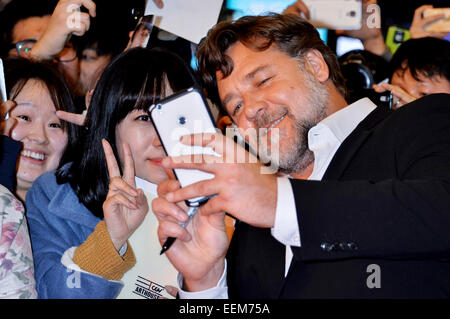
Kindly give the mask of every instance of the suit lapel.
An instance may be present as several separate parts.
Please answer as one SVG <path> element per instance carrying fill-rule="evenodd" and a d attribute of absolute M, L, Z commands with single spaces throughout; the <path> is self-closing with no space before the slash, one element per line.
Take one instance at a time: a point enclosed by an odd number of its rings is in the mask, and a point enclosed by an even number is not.
<path fill-rule="evenodd" d="M 342 143 L 329 165 L 322 179 L 323 180 L 335 180 L 339 179 L 356 153 L 372 133 L 377 124 L 391 114 L 392 111 L 383 107 L 378 107 L 370 113 Z"/>
<path fill-rule="evenodd" d="M 341 145 L 333 158 L 324 175 L 322 180 L 337 180 L 342 175 L 354 156 L 367 139 L 372 133 L 377 124 L 389 116 L 392 112 L 389 108 L 378 107 L 370 113 L 355 129 L 344 141 Z M 280 298 L 284 287 L 294 269 L 299 261 L 297 261 L 293 257 L 287 276 L 282 281 L 281 285 L 278 288 L 278 298 Z"/>

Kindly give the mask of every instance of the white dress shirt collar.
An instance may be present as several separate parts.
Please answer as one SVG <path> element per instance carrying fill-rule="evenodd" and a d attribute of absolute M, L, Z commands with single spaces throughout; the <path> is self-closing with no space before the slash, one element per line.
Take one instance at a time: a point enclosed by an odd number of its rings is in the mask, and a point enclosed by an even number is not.
<path fill-rule="evenodd" d="M 367 117 L 377 106 L 368 98 L 363 98 L 332 114 L 320 122 L 314 127 L 309 131 L 308 136 L 314 132 L 316 128 L 322 125 L 326 125 L 333 133 L 340 143 L 342 143 L 358 125 L 361 121 Z"/>
<path fill-rule="evenodd" d="M 313 180 L 321 180 L 332 159 L 342 143 L 366 116 L 373 111 L 376 107 L 368 98 L 364 98 L 332 114 L 320 122 L 308 131 L 308 144 L 309 148 L 314 154 L 314 166 L 312 174 L 308 179 Z"/>

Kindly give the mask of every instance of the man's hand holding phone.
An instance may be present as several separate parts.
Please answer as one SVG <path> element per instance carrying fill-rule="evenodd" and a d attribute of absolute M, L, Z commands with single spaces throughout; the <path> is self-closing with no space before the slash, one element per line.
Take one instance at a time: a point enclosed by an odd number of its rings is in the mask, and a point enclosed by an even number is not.
<path fill-rule="evenodd" d="M 210 196 L 217 195 L 211 199 L 198 210 L 201 215 L 208 215 L 220 212 L 226 212 L 238 219 L 256 227 L 265 228 L 270 228 L 274 226 L 277 194 L 277 182 L 275 174 L 264 174 L 264 166 L 252 155 L 231 139 L 219 133 L 211 134 L 202 133 L 182 137 L 181 142 L 186 145 L 206 147 L 210 147 L 221 156 L 205 155 L 192 161 L 190 156 L 168 157 L 162 161 L 162 166 L 169 169 L 174 169 L 178 168 L 203 171 L 214 175 L 214 178 L 197 182 L 165 195 L 167 200 L 174 203 L 199 196 Z M 238 158 L 239 154 L 245 154 L 244 158 Z"/>
<path fill-rule="evenodd" d="M 252 225 L 267 228 L 273 227 L 276 207 L 277 193 L 277 183 L 276 176 L 271 174 L 261 174 L 262 164 L 251 154 L 242 149 L 231 139 L 219 133 L 210 134 L 193 135 L 182 137 L 182 144 L 210 147 L 222 156 L 203 155 L 194 162 L 190 156 L 168 157 L 163 160 L 162 165 L 168 169 L 195 169 L 214 174 L 215 178 L 202 181 L 180 188 L 177 181 L 164 181 L 158 188 L 159 197 L 152 202 L 153 211 L 160 222 L 158 233 L 161 244 L 169 237 L 177 237 L 178 239 L 166 254 L 175 267 L 184 275 L 187 289 L 195 291 L 210 288 L 215 285 L 220 277 L 228 244 L 228 240 L 225 231 L 224 212 Z M 209 196 L 218 194 L 201 207 L 189 225 L 185 229 L 178 224 L 186 221 L 185 211 L 178 204 L 188 199 L 201 196 Z M 241 163 L 237 161 L 237 154 L 245 153 L 245 162 Z"/>

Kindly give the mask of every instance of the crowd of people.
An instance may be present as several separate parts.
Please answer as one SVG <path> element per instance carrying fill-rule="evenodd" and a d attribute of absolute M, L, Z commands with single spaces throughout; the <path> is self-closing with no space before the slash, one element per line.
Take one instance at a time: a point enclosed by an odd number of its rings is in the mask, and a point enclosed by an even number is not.
<path fill-rule="evenodd" d="M 149 298 L 136 287 L 137 278 L 158 287 L 158 293 L 151 292 L 151 298 L 395 298 L 450 298 L 450 163 L 450 42 L 444 39 L 448 34 L 427 31 L 427 25 L 443 17 L 423 17 L 428 4 L 417 8 L 411 23 L 411 38 L 393 52 L 386 46 L 381 27 L 367 27 L 368 9 L 377 0 L 362 0 L 362 29 L 337 33 L 360 39 L 365 48 L 340 58 L 323 42 L 314 26 L 308 20 L 311 14 L 303 1 L 297 0 L 280 13 L 243 17 L 234 21 L 221 21 L 214 26 L 196 48 L 197 70 L 192 69 L 187 58 L 169 47 L 132 45 L 134 25 L 119 28 L 102 17 L 101 6 L 90 0 L 50 0 L 48 5 L 24 5 L 24 0 L 12 0 L 1 13 L 4 70 L 8 100 L 0 105 L 0 298 Z M 200 161 L 167 157 L 149 114 L 148 107 L 173 94 L 192 87 L 201 88 L 211 106 L 219 108 L 218 128 L 237 127 L 248 146 L 238 145 L 221 133 L 182 137 L 182 144 L 211 147 L 225 160 L 217 161 L 205 154 Z M 261 159 L 241 163 L 229 149 L 241 149 L 247 159 L 259 156 L 249 151 L 260 149 L 263 136 L 271 137 L 265 153 L 279 169 L 271 174 L 261 173 L 267 163 Z M 173 169 L 196 169 L 213 174 L 213 178 L 181 188 L 173 173 Z M 212 196 L 198 211 L 187 226 L 187 200 L 203 196 Z M 72 13 L 69 7 L 77 7 L 81 23 L 66 23 Z M 159 250 L 169 237 L 177 239 L 164 255 L 159 255 Z M 245 135 L 249 129 L 258 130 L 262 136 Z M 153 0 L 161 8 L 165 1 Z M 390 97 L 387 105 L 380 97 Z"/>

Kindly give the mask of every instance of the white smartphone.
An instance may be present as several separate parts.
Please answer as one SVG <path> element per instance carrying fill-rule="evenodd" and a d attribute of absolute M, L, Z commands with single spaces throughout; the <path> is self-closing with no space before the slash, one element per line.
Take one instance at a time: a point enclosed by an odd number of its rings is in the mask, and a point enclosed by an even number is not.
<path fill-rule="evenodd" d="M 7 102 L 6 85 L 5 80 L 3 62 L 1 58 L 0 61 L 0 104 L 5 102 L 6 100 Z M 9 117 L 9 112 L 7 112 L 5 116 L 4 120 L 7 120 Z"/>
<path fill-rule="evenodd" d="M 184 91 L 180 92 L 158 102 L 150 107 L 150 117 L 164 149 L 167 155 L 172 157 L 184 155 L 201 154 L 206 154 L 220 156 L 209 147 L 189 146 L 181 143 L 180 138 L 185 135 L 203 133 L 218 133 L 214 121 L 203 95 L 198 89 L 191 88 Z M 174 172 L 182 188 L 183 187 L 203 180 L 212 179 L 215 175 L 203 171 L 187 169 L 175 169 Z M 208 199 L 210 197 L 199 197 L 188 200 L 188 206 L 197 206 Z"/>
<path fill-rule="evenodd" d="M 334 30 L 359 30 L 362 26 L 362 1 L 350 0 L 303 0 L 310 12 L 310 17 L 309 22 L 318 28 L 324 28 Z"/>
<path fill-rule="evenodd" d="M 429 9 L 425 10 L 423 14 L 424 18 L 426 17 L 443 14 L 445 16 L 444 17 L 432 23 L 428 24 L 424 29 L 430 32 L 450 32 L 450 8 L 431 8 L 433 9 Z"/>

